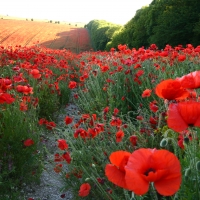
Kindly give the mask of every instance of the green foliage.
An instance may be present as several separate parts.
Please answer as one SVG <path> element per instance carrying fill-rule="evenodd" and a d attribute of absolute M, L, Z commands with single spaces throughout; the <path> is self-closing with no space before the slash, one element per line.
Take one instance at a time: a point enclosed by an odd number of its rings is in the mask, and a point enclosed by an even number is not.
<path fill-rule="evenodd" d="M 196 21 L 196 23 L 193 30 L 194 32 L 194 36 L 193 41 L 194 45 L 199 45 L 200 37 L 200 16 L 199 14 L 199 19 L 197 23 Z"/>
<path fill-rule="evenodd" d="M 38 109 L 38 115 L 39 119 L 41 118 L 45 118 L 49 120 L 52 119 L 52 114 L 56 111 L 58 110 L 59 106 L 59 98 L 55 91 L 50 88 L 46 85 L 44 85 L 42 89 L 40 91 L 38 95 L 39 101 L 39 105 L 37 111 Z M 50 96 L 51 93 L 51 98 Z M 52 94 L 53 93 L 55 94 Z"/>
<path fill-rule="evenodd" d="M 161 1 L 159 2 L 157 8 L 154 12 L 159 9 L 163 10 L 162 14 L 160 14 L 157 18 L 157 23 L 158 24 L 153 27 L 153 35 L 150 36 L 149 40 L 151 43 L 155 43 L 161 48 L 162 48 L 167 44 L 169 44 L 173 46 L 180 44 L 185 45 L 193 42 L 194 34 L 193 28 L 199 19 L 198 16 L 199 12 L 200 2 L 196 0 L 188 1 L 190 0 L 181 0 L 177 1 L 173 0 L 170 0 L 166 2 L 165 1 Z"/>
<path fill-rule="evenodd" d="M 106 44 L 110 41 L 113 36 L 114 33 L 122 27 L 119 25 L 114 24 L 107 22 L 104 20 L 91 20 L 86 26 L 88 29 L 91 37 L 91 41 L 95 50 L 104 50 L 106 46 Z"/>
<path fill-rule="evenodd" d="M 122 26 L 120 29 L 114 32 L 110 42 L 107 43 L 106 46 L 105 50 L 110 51 L 111 48 L 116 48 L 117 50 L 118 45 L 121 44 L 127 44 L 126 32 L 124 32 L 124 28 Z"/>
<path fill-rule="evenodd" d="M 0 155 L 1 159 L 0 164 L 0 195 L 10 195 L 15 193 L 17 189 L 16 186 L 21 187 L 23 182 L 27 183 L 31 181 L 38 180 L 40 176 L 42 164 L 42 152 L 41 145 L 39 145 L 39 130 L 37 126 L 37 117 L 36 112 L 34 108 L 30 108 L 28 112 L 23 112 L 19 110 L 19 106 L 18 102 L 14 103 L 14 104 L 6 106 L 5 110 L 1 108 L 0 113 L 0 117 L 1 121 L 0 126 Z M 23 142 L 29 138 L 33 140 L 34 144 L 31 146 L 24 146 Z M 11 194 L 8 194 L 10 190 Z"/>
<path fill-rule="evenodd" d="M 59 98 L 59 105 L 61 106 L 65 105 L 69 102 L 70 94 L 71 96 L 71 91 L 68 87 L 67 81 L 60 81 L 59 84 L 60 91 Z"/>
<path fill-rule="evenodd" d="M 199 29 L 199 15 L 200 1 L 196 0 L 167 0 L 155 0 L 147 7 L 143 7 L 137 11 L 134 17 L 130 21 L 125 24 L 121 30 L 117 34 L 113 34 L 113 36 L 109 42 L 107 43 L 106 50 L 110 50 L 112 47 L 116 48 L 120 44 L 126 44 L 130 48 L 138 48 L 142 46 L 147 47 L 154 43 L 160 48 L 164 48 L 167 43 L 173 46 L 180 44 L 184 45 L 189 44 L 198 45 L 200 37 Z"/>

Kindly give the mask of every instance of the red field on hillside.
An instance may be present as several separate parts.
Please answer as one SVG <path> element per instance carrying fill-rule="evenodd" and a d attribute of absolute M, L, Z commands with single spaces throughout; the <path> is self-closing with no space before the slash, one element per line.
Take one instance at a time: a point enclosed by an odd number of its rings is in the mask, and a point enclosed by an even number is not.
<path fill-rule="evenodd" d="M 25 46 L 31 46 L 35 44 L 39 44 L 48 48 L 57 49 L 67 49 L 73 52 L 77 53 L 90 50 L 92 48 L 90 42 L 89 35 L 87 29 L 72 25 L 61 23 L 55 23 L 36 21 L 17 20 L 11 19 L 0 19 L 0 45 L 7 46 L 14 46 L 18 45 Z"/>

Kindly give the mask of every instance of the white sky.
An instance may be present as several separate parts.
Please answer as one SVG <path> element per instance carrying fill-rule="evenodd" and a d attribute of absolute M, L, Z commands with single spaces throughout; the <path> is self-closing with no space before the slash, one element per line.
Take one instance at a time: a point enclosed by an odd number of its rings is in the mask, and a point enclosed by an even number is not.
<path fill-rule="evenodd" d="M 7 15 L 17 17 L 54 20 L 64 21 L 71 22 L 80 22 L 87 23 L 93 19 L 106 20 L 106 21 L 118 24 L 123 24 L 127 23 L 130 19 L 134 17 L 136 10 L 140 9 L 143 6 L 150 4 L 153 0 L 3 0 L 0 4 L 0 15 Z"/>

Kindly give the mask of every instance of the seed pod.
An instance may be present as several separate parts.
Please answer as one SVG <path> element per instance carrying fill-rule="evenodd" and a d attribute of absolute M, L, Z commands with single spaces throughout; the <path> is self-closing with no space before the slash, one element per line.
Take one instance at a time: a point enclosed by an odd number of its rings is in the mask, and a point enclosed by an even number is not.
<path fill-rule="evenodd" d="M 191 168 L 187 168 L 185 172 L 185 177 L 189 177 L 191 173 Z"/>
<path fill-rule="evenodd" d="M 168 140 L 164 138 L 163 138 L 160 143 L 160 146 L 163 147 L 167 146 L 168 142 Z"/>

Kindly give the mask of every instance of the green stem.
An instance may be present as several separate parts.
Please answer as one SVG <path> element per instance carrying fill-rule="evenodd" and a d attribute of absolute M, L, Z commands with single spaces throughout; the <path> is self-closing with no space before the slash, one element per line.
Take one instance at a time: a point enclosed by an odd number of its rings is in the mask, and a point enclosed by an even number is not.
<path fill-rule="evenodd" d="M 154 187 L 153 183 L 151 183 L 151 194 L 154 200 L 159 200 L 157 194 L 157 193 Z"/>

